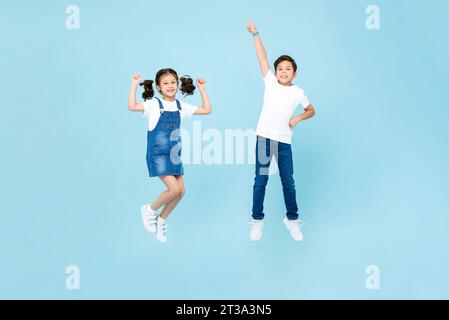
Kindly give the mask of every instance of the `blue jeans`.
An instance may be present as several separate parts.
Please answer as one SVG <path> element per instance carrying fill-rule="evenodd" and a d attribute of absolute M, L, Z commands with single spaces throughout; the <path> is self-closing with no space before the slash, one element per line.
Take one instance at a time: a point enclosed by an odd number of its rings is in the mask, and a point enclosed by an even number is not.
<path fill-rule="evenodd" d="M 257 136 L 256 151 L 256 162 L 255 179 L 253 189 L 253 197 L 252 218 L 255 220 L 262 220 L 265 216 L 263 212 L 263 206 L 265 195 L 265 191 L 268 180 L 269 166 L 274 155 L 278 164 L 279 172 L 282 183 L 284 200 L 287 212 L 286 214 L 288 219 L 293 220 L 297 220 L 299 216 L 296 198 L 295 182 L 293 176 L 293 162 L 291 145 L 266 138 Z"/>

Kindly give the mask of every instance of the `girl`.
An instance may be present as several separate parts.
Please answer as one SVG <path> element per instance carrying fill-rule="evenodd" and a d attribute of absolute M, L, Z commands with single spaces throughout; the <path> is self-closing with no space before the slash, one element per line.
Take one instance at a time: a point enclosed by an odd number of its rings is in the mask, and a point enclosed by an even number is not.
<path fill-rule="evenodd" d="M 153 203 L 142 206 L 141 213 L 145 228 L 151 233 L 156 233 L 157 239 L 161 242 L 167 242 L 166 232 L 167 228 L 166 220 L 168 216 L 181 200 L 185 193 L 183 178 L 184 171 L 181 159 L 181 146 L 180 127 L 181 119 L 194 115 L 208 115 L 213 111 L 206 90 L 206 81 L 202 79 L 196 81 L 202 100 L 202 106 L 198 107 L 175 99 L 179 88 L 179 82 L 181 82 L 181 91 L 184 96 L 192 95 L 196 88 L 191 78 L 187 76 L 179 78 L 175 70 L 169 68 L 158 71 L 155 77 L 156 87 L 162 98 L 154 97 L 153 80 L 146 80 L 141 83 L 141 75 L 132 75 L 132 83 L 127 107 L 131 111 L 143 112 L 143 116 L 149 116 L 149 125 L 147 135 L 147 152 L 146 159 L 150 177 L 159 177 L 167 188 Z M 144 86 L 144 91 L 142 95 L 144 102 L 136 103 L 136 90 L 139 85 Z M 157 211 L 163 207 L 158 216 Z"/>

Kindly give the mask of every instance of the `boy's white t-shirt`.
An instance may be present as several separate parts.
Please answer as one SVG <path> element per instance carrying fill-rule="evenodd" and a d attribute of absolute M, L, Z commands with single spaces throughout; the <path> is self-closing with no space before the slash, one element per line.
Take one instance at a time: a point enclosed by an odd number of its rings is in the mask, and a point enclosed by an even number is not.
<path fill-rule="evenodd" d="M 148 116 L 148 130 L 151 131 L 155 128 L 160 117 L 160 111 L 159 102 L 154 98 L 143 102 L 144 106 L 143 116 Z M 180 115 L 181 119 L 187 118 L 191 118 L 195 111 L 197 110 L 198 106 L 193 105 L 180 101 L 181 108 Z M 176 101 L 172 101 L 172 102 L 164 100 L 165 99 L 160 99 L 163 105 L 164 111 L 170 112 L 178 110 L 177 106 Z"/>
<path fill-rule="evenodd" d="M 291 144 L 292 132 L 289 125 L 292 115 L 299 103 L 304 109 L 308 107 L 310 103 L 307 97 L 302 89 L 295 85 L 289 86 L 284 86 L 280 84 L 273 72 L 270 69 L 264 77 L 265 85 L 263 107 L 259 119 L 256 131 L 256 134 L 260 136 L 284 143 Z"/>

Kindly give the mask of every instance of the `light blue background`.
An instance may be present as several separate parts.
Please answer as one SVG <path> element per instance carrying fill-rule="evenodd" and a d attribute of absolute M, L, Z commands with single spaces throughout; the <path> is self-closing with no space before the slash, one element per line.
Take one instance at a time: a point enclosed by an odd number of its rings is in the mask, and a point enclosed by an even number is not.
<path fill-rule="evenodd" d="M 419 299 L 449 299 L 449 165 L 448 130 L 449 49 L 447 38 L 449 5 L 447 1 L 364 0 L 326 1 L 187 1 L 26 1 L 2 2 L 0 13 L 1 55 L 0 87 L 2 92 L 1 149 L 0 298 L 87 299 Z M 147 120 L 126 109 L 131 74 L 138 72 L 151 79 L 158 69 L 169 66 L 183 74 L 206 78 L 215 113 L 201 119 L 203 129 L 255 128 L 262 103 L 263 85 L 251 37 L 244 28 L 250 16 L 260 30 L 271 61 L 285 52 L 296 58 L 301 73 L 296 83 L 304 89 L 317 110 L 317 116 L 295 128 L 293 147 L 298 198 L 305 222 L 303 243 L 295 243 L 281 223 L 285 211 L 279 176 L 270 178 L 266 200 L 266 229 L 260 244 L 248 241 L 254 166 L 250 165 L 186 165 L 186 197 L 169 219 L 169 242 L 163 246 L 144 230 L 138 209 L 155 198 L 164 188 L 157 179 L 148 180 L 145 158 Z M 81 29 L 76 31 L 65 29 L 65 8 L 72 3 L 81 9 Z M 74 264 L 81 268 L 81 290 L 65 289 L 65 267 Z M 381 30 L 365 29 L 367 5 L 376 3 L 381 9 Z M 380 267 L 380 290 L 367 290 L 365 269 L 369 264 Z M 192 103 L 200 103 L 199 95 L 186 99 Z M 191 130 L 192 122 L 186 120 L 184 128 Z"/>

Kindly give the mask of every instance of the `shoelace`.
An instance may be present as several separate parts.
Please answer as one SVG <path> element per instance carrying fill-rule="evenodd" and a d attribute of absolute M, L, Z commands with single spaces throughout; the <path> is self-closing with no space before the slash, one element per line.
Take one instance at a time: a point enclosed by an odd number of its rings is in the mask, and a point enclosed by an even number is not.
<path fill-rule="evenodd" d="M 297 220 L 296 222 L 291 222 L 294 224 L 298 225 L 299 228 L 302 228 L 305 223 L 305 222 L 301 220 Z"/>
<path fill-rule="evenodd" d="M 156 217 L 155 213 L 154 215 L 148 212 L 146 215 L 146 218 L 149 224 L 156 224 Z"/>
<path fill-rule="evenodd" d="M 299 233 L 303 232 L 301 230 L 304 224 L 304 222 L 298 219 L 299 220 L 291 221 L 290 222 L 290 227 L 288 227 L 288 228 L 292 234 L 300 232 Z"/>
<path fill-rule="evenodd" d="M 158 226 L 163 227 L 161 228 L 163 232 L 164 235 L 166 232 L 167 228 L 167 224 L 166 223 L 162 223 Z"/>
<path fill-rule="evenodd" d="M 257 221 L 250 221 L 249 223 L 251 227 L 254 226 L 255 226 L 260 229 L 261 227 L 262 229 L 262 223 L 258 223 Z"/>

